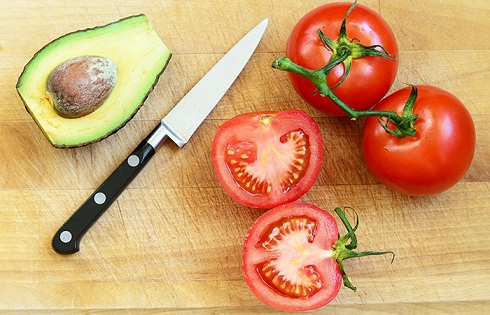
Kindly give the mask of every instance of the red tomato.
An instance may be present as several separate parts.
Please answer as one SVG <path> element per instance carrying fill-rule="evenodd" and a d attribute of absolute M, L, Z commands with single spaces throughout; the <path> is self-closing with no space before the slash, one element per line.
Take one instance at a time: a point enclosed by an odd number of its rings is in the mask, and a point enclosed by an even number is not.
<path fill-rule="evenodd" d="M 418 95 L 414 107 L 414 114 L 418 115 L 415 125 L 416 135 L 400 138 L 389 135 L 380 124 L 376 117 L 370 117 L 366 120 L 363 136 L 363 151 L 365 160 L 370 171 L 386 186 L 402 193 L 416 196 L 437 194 L 448 189 L 458 182 L 465 174 L 469 168 L 474 154 L 476 138 L 474 124 L 469 112 L 461 102 L 452 94 L 436 87 L 428 86 L 418 86 Z M 411 91 L 410 86 L 392 94 L 376 105 L 373 110 L 393 111 L 401 113 Z"/>
<path fill-rule="evenodd" d="M 278 205 L 297 200 L 309 190 L 317 178 L 321 168 L 323 156 L 323 144 L 320 131 L 313 119 L 304 112 L 299 110 L 288 110 L 281 112 L 261 112 L 242 114 L 224 123 L 219 129 L 213 141 L 212 150 L 212 159 L 215 172 L 220 183 L 226 192 L 237 202 L 250 207 L 261 208 L 270 208 Z"/>
<path fill-rule="evenodd" d="M 337 40 L 342 22 L 351 4 L 338 2 L 326 4 L 309 12 L 296 24 L 291 33 L 287 43 L 286 54 L 293 62 L 310 70 L 320 69 L 328 63 L 332 55 L 331 51 L 327 50 L 317 33 L 319 29 L 328 37 L 333 40 Z M 380 57 L 360 57 L 352 60 L 352 67 L 345 81 L 332 90 L 339 98 L 352 108 L 358 110 L 365 110 L 370 108 L 385 96 L 394 82 L 398 68 L 398 60 L 392 60 Z M 346 21 L 346 35 L 355 43 L 359 43 L 365 46 L 380 45 L 384 47 L 389 54 L 398 55 L 398 48 L 393 32 L 383 18 L 374 11 L 362 5 L 356 5 Z M 314 84 L 299 75 L 288 73 L 291 83 L 298 94 L 308 103 L 319 110 L 330 115 L 347 116 L 328 97 L 324 97 L 317 93 Z M 332 69 L 327 78 L 328 85 L 332 87 L 339 82 L 344 74 L 344 65 L 339 65 Z"/>
<path fill-rule="evenodd" d="M 316 309 L 327 304 L 337 296 L 342 284 L 342 275 L 337 262 L 332 256 L 331 250 L 338 238 L 338 227 L 333 216 L 327 212 L 313 205 L 304 203 L 293 203 L 280 206 L 265 212 L 251 227 L 246 237 L 243 250 L 243 271 L 246 282 L 254 294 L 265 303 L 275 308 L 287 311 L 304 311 Z"/>

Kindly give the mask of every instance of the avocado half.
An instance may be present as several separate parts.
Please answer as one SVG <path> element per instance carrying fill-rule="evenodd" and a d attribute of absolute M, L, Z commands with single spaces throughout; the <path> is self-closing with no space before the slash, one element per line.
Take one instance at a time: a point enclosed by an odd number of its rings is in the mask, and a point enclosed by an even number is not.
<path fill-rule="evenodd" d="M 28 111 L 52 145 L 58 148 L 80 147 L 103 139 L 120 129 L 133 117 L 142 105 L 165 69 L 171 57 L 171 52 L 152 28 L 145 14 L 125 18 L 107 25 L 73 32 L 60 37 L 51 42 L 38 51 L 25 67 L 18 80 L 16 88 Z M 100 56 L 110 59 L 116 64 L 118 73 L 117 81 L 111 93 L 99 108 L 90 114 L 76 118 L 68 118 L 60 116 L 53 106 L 46 91 L 46 83 L 51 72 L 59 65 L 68 60 L 82 56 L 93 56 Z"/>

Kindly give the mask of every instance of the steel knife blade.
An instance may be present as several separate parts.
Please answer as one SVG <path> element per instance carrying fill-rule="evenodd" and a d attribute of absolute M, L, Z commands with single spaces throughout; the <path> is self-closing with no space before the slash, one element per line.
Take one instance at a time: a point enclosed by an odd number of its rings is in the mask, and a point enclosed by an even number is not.
<path fill-rule="evenodd" d="M 53 249 L 59 254 L 71 254 L 79 251 L 80 242 L 84 234 L 109 207 L 112 203 L 146 164 L 155 153 L 156 149 L 168 138 L 175 142 L 179 147 L 183 147 L 204 120 L 221 99 L 241 72 L 257 47 L 264 33 L 268 23 L 268 18 L 257 25 L 229 50 L 211 69 L 181 100 L 161 121 L 156 127 L 136 148 L 92 194 L 55 233 L 52 242 Z"/>

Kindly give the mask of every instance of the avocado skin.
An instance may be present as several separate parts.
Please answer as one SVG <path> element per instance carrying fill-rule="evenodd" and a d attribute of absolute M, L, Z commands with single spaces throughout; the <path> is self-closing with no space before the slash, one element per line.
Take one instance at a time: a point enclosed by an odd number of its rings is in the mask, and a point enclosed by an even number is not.
<path fill-rule="evenodd" d="M 71 32 L 61 36 L 51 41 L 34 54 L 31 60 L 25 65 L 16 85 L 17 92 L 22 100 L 27 111 L 32 117 L 46 137 L 55 148 L 73 148 L 85 146 L 102 140 L 115 133 L 127 124 L 136 114 L 151 93 L 167 66 L 172 56 L 171 52 L 155 32 L 144 14 L 140 14 L 126 17 L 108 24 Z M 42 97 L 47 93 L 45 84 L 48 76 L 56 66 L 71 58 L 93 54 L 102 55 L 115 60 L 118 69 L 122 68 L 126 74 L 124 80 L 119 80 L 111 94 L 101 107 L 89 115 L 78 118 L 68 118 L 53 114 L 55 111 L 47 97 Z M 79 54 L 72 52 L 70 56 L 65 56 L 43 70 L 42 61 L 54 46 L 63 46 L 63 42 L 66 38 L 70 38 L 72 46 L 83 46 L 83 41 L 90 36 L 92 39 Z M 106 39 L 111 36 L 107 31 L 111 30 L 117 33 L 120 25 L 127 28 L 126 32 L 134 36 L 133 40 L 128 44 L 112 47 L 106 50 L 108 57 L 100 51 L 92 51 L 88 45 L 99 42 L 103 46 L 108 46 Z M 123 90 L 129 90 L 133 89 L 133 83 L 141 87 L 136 91 L 132 91 L 138 96 L 133 98 L 129 93 L 129 102 L 122 102 L 127 99 L 128 93 L 119 98 L 113 96 Z M 134 58 L 126 64 L 128 57 L 123 48 L 130 48 L 132 47 L 139 51 L 133 54 L 142 58 Z M 43 78 L 37 78 L 35 84 L 31 84 L 31 80 L 41 68 Z M 148 46 L 147 41 L 153 45 L 146 49 L 134 44 L 141 43 Z M 73 44 L 72 36 L 79 36 L 80 42 Z M 135 72 L 142 74 L 135 79 L 128 76 Z M 148 67 L 143 69 L 137 69 L 143 63 Z M 31 95 L 31 90 L 37 90 L 37 95 Z M 148 50 L 157 51 L 149 56 Z M 98 41 L 98 31 L 103 31 Z M 145 81 L 143 88 L 138 82 Z M 142 30 L 140 34 L 131 29 Z M 54 51 L 60 51 L 60 47 L 55 47 Z M 114 55 L 121 57 L 114 59 Z M 120 64 L 119 60 L 126 60 Z M 118 118 L 109 120 L 113 117 Z"/>

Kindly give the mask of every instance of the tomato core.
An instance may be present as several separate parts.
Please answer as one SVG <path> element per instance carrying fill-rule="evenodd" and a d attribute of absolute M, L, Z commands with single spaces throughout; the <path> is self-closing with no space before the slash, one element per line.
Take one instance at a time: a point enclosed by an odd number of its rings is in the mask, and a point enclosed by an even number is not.
<path fill-rule="evenodd" d="M 271 258 L 259 263 L 256 267 L 257 272 L 265 283 L 273 290 L 280 294 L 293 298 L 297 298 L 306 299 L 310 298 L 322 289 L 324 285 L 320 274 L 315 265 L 312 264 L 312 258 L 317 261 L 331 256 L 331 251 L 319 248 L 313 245 L 317 225 L 315 221 L 307 217 L 289 217 L 271 226 L 261 239 L 257 245 L 265 250 Z"/>
<path fill-rule="evenodd" d="M 308 168 L 311 151 L 308 137 L 303 130 L 299 129 L 290 132 L 279 137 L 279 142 L 273 139 L 264 145 L 258 148 L 256 144 L 248 141 L 237 141 L 228 143 L 226 150 L 226 165 L 235 182 L 241 189 L 254 196 L 268 197 L 272 190 L 272 186 L 279 186 L 284 193 L 288 192 L 291 188 L 297 185 L 305 175 Z M 269 174 L 271 169 L 274 169 L 274 175 Z M 270 120 L 265 119 L 260 121 L 263 123 Z"/>

